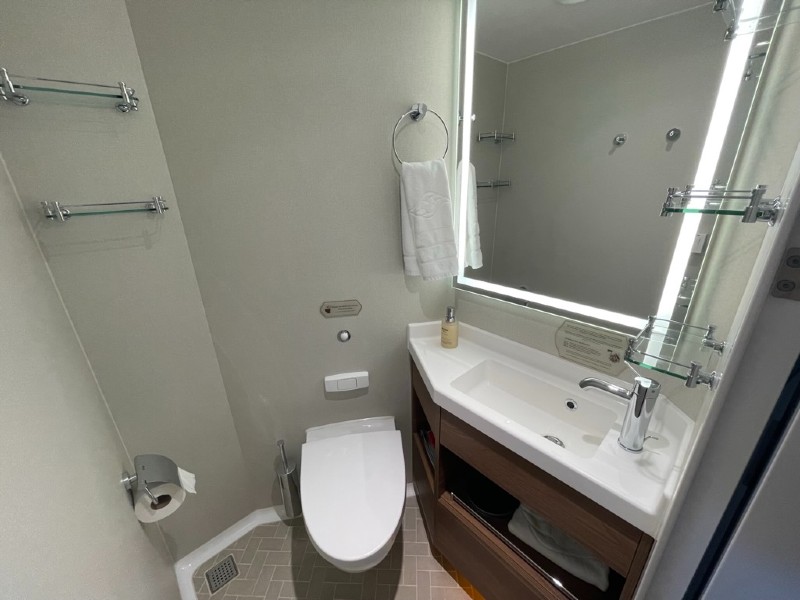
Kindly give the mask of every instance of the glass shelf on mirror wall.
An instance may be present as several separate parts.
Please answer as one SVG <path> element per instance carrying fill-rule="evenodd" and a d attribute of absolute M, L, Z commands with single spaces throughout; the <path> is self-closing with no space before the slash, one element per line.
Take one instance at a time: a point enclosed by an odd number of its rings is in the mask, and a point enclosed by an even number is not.
<path fill-rule="evenodd" d="M 478 134 L 477 139 L 478 142 L 491 141 L 498 144 L 504 141 L 515 141 L 515 133 L 508 133 L 497 131 L 496 130 L 491 132 L 482 132 Z"/>
<path fill-rule="evenodd" d="M 729 190 L 721 187 L 707 190 L 698 190 L 689 185 L 682 190 L 672 187 L 668 189 L 667 197 L 662 207 L 661 216 L 668 216 L 672 214 L 707 214 L 741 216 L 743 223 L 766 222 L 771 226 L 776 223 L 782 207 L 781 198 L 769 199 L 764 199 L 767 187 L 762 184 L 750 190 Z"/>
<path fill-rule="evenodd" d="M 699 384 L 707 385 L 710 389 L 714 389 L 721 374 L 707 370 L 708 366 L 715 354 L 722 354 L 726 343 L 715 339 L 715 326 L 700 327 L 673 320 L 650 316 L 646 327 L 634 338 L 630 339 L 625 355 L 625 362 L 684 380 L 686 387 L 694 388 Z"/>

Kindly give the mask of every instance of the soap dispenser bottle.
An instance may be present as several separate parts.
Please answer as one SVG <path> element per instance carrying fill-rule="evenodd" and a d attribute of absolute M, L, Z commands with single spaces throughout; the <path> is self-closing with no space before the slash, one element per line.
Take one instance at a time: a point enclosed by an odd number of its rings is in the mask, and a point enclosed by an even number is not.
<path fill-rule="evenodd" d="M 458 328 L 458 323 L 455 317 L 455 308 L 452 306 L 447 306 L 446 315 L 441 324 L 441 345 L 443 348 L 452 349 L 458 347 L 458 337 L 459 333 Z"/>

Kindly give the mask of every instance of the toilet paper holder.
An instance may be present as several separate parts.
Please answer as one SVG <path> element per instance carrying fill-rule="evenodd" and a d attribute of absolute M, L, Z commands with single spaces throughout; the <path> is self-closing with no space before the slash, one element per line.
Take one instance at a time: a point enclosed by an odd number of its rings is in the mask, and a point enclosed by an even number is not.
<path fill-rule="evenodd" d="M 150 487 L 166 483 L 173 483 L 183 488 L 177 465 L 170 459 L 162 455 L 148 454 L 134 457 L 135 474 L 131 475 L 125 470 L 122 474 L 121 483 L 130 492 L 132 503 L 134 499 L 134 494 L 140 485 L 153 503 L 153 508 L 158 508 L 162 502 L 169 503 L 169 498 L 162 499 L 153 494 Z"/>

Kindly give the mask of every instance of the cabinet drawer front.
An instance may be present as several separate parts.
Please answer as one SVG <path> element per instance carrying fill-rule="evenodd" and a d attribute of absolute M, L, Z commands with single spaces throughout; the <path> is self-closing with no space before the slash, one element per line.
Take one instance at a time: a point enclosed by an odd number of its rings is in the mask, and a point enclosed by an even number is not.
<path fill-rule="evenodd" d="M 448 449 L 510 493 L 523 503 L 548 519 L 556 526 L 595 552 L 600 559 L 623 576 L 627 576 L 643 534 L 633 526 L 566 485 L 446 411 L 442 411 L 441 422 L 441 446 Z"/>
<path fill-rule="evenodd" d="M 433 402 L 432 398 L 416 365 L 412 358 L 411 366 L 412 384 L 413 390 L 419 400 L 421 406 L 432 431 L 436 437 L 438 444 L 441 408 Z"/>
<path fill-rule="evenodd" d="M 565 596 L 560 593 L 543 577 L 537 573 L 510 549 L 473 522 L 472 518 L 446 494 L 437 501 L 436 508 L 437 533 L 436 546 L 456 568 L 468 576 L 471 583 L 489 600 L 565 600 Z"/>

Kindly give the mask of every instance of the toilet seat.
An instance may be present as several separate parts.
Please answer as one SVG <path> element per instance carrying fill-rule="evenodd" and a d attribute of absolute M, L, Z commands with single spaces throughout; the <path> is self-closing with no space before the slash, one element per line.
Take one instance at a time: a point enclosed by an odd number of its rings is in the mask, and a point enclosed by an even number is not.
<path fill-rule="evenodd" d="M 391 427 L 376 427 L 373 418 L 309 430 L 306 443 L 302 445 L 301 498 L 304 517 L 310 540 L 320 554 L 339 569 L 350 572 L 360 572 L 376 566 L 388 553 L 400 525 L 405 499 L 405 464 L 400 431 L 394 430 L 394 421 L 390 418 Z M 326 437 L 327 432 L 319 432 L 329 427 L 335 428 L 333 437 Z M 341 433 L 348 430 L 367 431 L 358 433 Z"/>

